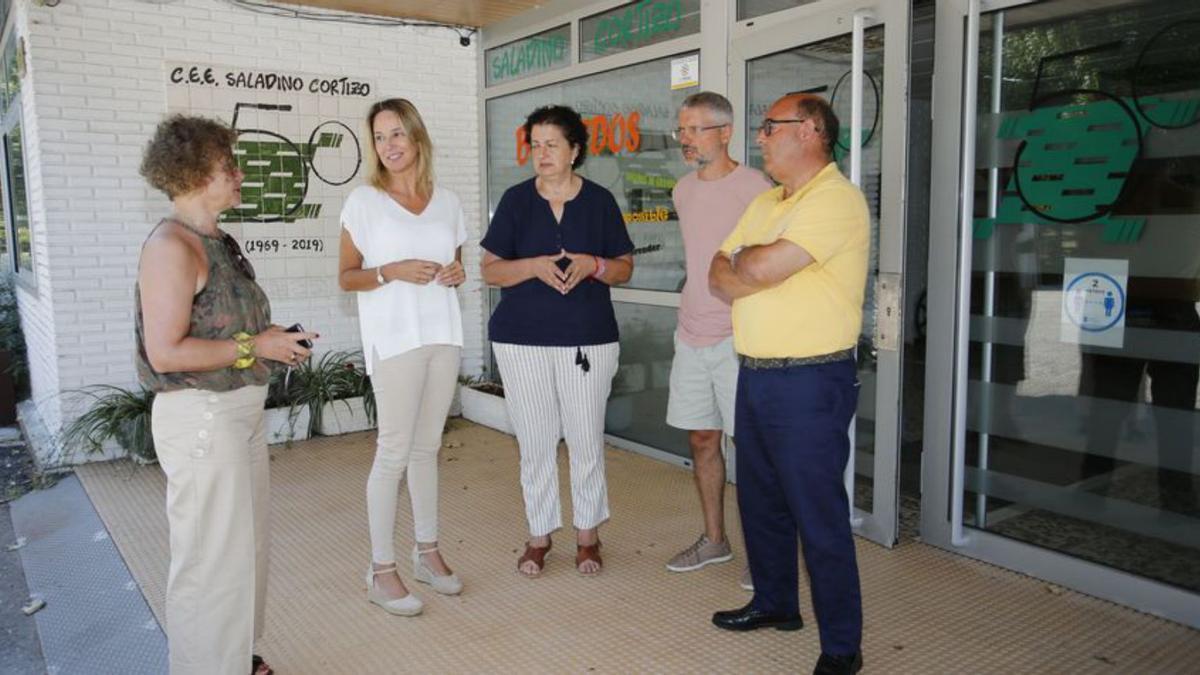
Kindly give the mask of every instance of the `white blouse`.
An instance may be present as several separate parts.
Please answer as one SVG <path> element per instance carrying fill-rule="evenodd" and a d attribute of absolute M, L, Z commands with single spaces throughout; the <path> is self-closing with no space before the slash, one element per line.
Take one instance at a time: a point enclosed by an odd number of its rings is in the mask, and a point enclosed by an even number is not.
<path fill-rule="evenodd" d="M 385 193 L 368 184 L 354 189 L 346 200 L 340 219 L 363 258 L 363 268 L 368 269 L 404 259 L 423 259 L 446 265 L 454 261 L 456 249 L 466 241 L 465 217 L 458 195 L 437 185 L 429 203 L 421 215 L 413 214 Z M 367 373 L 372 371 L 373 353 L 380 359 L 386 359 L 426 345 L 443 344 L 462 346 L 461 313 L 456 289 L 432 281 L 425 286 L 397 280 L 375 289 L 358 292 L 358 315 Z"/>

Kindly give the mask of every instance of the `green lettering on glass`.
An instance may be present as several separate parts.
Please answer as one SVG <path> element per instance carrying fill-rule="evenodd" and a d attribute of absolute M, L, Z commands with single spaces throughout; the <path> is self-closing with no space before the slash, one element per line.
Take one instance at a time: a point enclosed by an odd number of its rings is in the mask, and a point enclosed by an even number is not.
<path fill-rule="evenodd" d="M 1150 126 L 1139 113 L 1131 113 L 1133 108 L 1126 99 L 1109 98 L 1086 103 L 1038 108 L 1030 113 L 1005 119 L 996 136 L 1001 139 L 1025 141 L 1017 165 L 1000 201 L 995 218 L 978 218 L 973 221 L 973 238 L 988 239 L 998 225 L 1045 224 L 1056 222 L 1088 222 L 1103 226 L 1102 240 L 1111 243 L 1130 243 L 1140 238 L 1145 218 L 1113 218 L 1111 211 L 1123 188 L 1138 152 L 1140 139 Z M 1166 116 L 1172 116 L 1171 106 L 1194 106 L 1196 102 L 1145 98 L 1142 105 L 1153 104 Z"/>
<path fill-rule="evenodd" d="M 593 42 L 595 54 L 601 55 L 609 50 L 626 49 L 643 44 L 660 35 L 679 31 L 682 25 L 682 0 L 642 0 L 629 6 L 622 12 L 606 16 L 598 20 Z"/>
<path fill-rule="evenodd" d="M 547 69 L 565 62 L 567 54 L 566 40 L 561 34 L 545 37 L 534 37 L 506 48 L 492 60 L 492 80 L 495 82 L 520 76 L 531 71 Z"/>
<path fill-rule="evenodd" d="M 629 184 L 669 190 L 675 187 L 676 181 L 673 177 L 655 175 L 632 171 L 625 174 L 625 180 Z"/>

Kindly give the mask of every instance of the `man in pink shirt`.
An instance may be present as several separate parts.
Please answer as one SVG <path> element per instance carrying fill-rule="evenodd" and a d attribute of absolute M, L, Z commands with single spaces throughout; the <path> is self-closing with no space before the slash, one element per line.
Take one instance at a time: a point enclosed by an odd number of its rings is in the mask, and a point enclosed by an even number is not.
<path fill-rule="evenodd" d="M 679 180 L 672 193 L 683 237 L 686 260 L 686 279 L 679 308 L 666 423 L 688 431 L 705 530 L 696 542 L 673 557 L 666 566 L 672 572 L 685 572 L 733 559 L 724 527 L 723 508 L 725 470 L 721 447 L 721 432 L 734 436 L 734 403 L 739 364 L 733 346 L 730 306 L 709 292 L 708 268 L 715 253 L 737 223 L 748 203 L 773 184 L 759 171 L 739 164 L 729 156 L 728 147 L 733 131 L 733 111 L 730 102 L 718 93 L 700 92 L 685 98 L 678 114 L 678 127 L 671 134 L 680 144 L 684 162 L 696 169 Z M 742 574 L 741 587 L 753 590 L 748 572 Z"/>

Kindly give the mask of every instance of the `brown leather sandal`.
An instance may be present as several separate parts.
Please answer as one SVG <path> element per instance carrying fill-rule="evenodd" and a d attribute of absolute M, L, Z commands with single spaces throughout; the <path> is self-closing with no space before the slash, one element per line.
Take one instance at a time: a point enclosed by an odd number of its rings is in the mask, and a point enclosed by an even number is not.
<path fill-rule="evenodd" d="M 533 546 L 527 542 L 524 553 L 519 558 L 517 562 L 517 571 L 527 577 L 532 578 L 539 577 L 545 565 L 545 557 L 553 545 L 551 540 L 545 547 L 539 547 Z M 537 571 L 531 574 L 524 572 L 521 567 L 527 562 L 533 562 L 537 567 Z"/>
<path fill-rule="evenodd" d="M 593 545 L 585 545 L 577 544 L 577 553 L 575 559 L 576 568 L 579 573 L 584 576 L 595 576 L 599 574 L 602 569 L 603 563 L 599 550 L 601 546 L 601 542 L 598 539 Z M 581 564 L 587 561 L 594 561 L 598 566 L 596 572 L 583 572 L 580 568 Z"/>

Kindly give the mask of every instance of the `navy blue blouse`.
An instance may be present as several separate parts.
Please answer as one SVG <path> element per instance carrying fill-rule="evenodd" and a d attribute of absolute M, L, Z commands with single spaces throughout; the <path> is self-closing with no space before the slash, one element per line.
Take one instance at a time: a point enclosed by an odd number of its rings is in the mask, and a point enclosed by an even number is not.
<path fill-rule="evenodd" d="M 615 199 L 608 190 L 584 178 L 580 193 L 564 205 L 561 222 L 556 221 L 549 203 L 537 192 L 534 178 L 518 184 L 506 190 L 496 209 L 487 232 L 481 243 L 483 248 L 500 258 L 510 260 L 553 254 L 563 250 L 573 253 L 585 253 L 607 258 L 614 258 L 631 253 L 634 247 Z M 489 337 L 493 342 L 541 346 L 581 346 L 610 343 L 618 341 L 618 330 L 607 284 L 590 278 L 583 280 L 565 296 L 536 278 L 501 289 L 501 300 L 489 320 Z"/>

